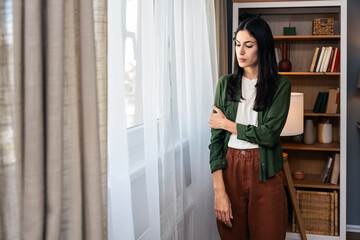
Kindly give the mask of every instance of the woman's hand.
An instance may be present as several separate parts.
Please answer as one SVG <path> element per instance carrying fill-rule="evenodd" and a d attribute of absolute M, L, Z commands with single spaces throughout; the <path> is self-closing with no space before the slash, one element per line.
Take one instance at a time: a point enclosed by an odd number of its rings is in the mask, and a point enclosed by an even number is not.
<path fill-rule="evenodd" d="M 209 126 L 210 128 L 217 129 L 223 129 L 237 135 L 236 123 L 232 121 L 228 120 L 221 110 L 214 105 L 211 107 L 217 112 L 215 113 L 210 113 Z"/>
<path fill-rule="evenodd" d="M 231 219 L 233 219 L 231 204 L 227 194 L 225 191 L 215 191 L 215 197 L 214 206 L 216 218 L 221 221 L 226 225 L 229 227 L 232 227 Z"/>
<path fill-rule="evenodd" d="M 210 113 L 209 126 L 210 128 L 217 129 L 223 129 L 225 128 L 225 124 L 228 119 L 225 116 L 221 110 L 214 105 L 212 107 L 215 112 L 216 110 L 216 113 Z"/>

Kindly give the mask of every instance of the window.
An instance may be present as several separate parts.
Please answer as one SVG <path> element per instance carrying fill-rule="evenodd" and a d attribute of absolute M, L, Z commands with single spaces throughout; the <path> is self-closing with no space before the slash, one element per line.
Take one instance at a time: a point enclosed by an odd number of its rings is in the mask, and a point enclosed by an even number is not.
<path fill-rule="evenodd" d="M 133 127 L 143 123 L 143 119 L 142 114 L 142 100 L 141 75 L 137 69 L 138 67 L 137 62 L 137 58 L 139 55 L 137 43 L 138 15 L 138 0 L 126 0 L 126 9 L 125 44 L 125 67 L 124 65 L 125 73 L 125 83 L 126 105 L 126 112 L 127 128 Z"/>
<path fill-rule="evenodd" d="M 13 70 L 13 56 L 12 51 L 13 47 L 12 18 L 12 1 L 4 0 L 0 2 L 0 76 L 0 158 L 3 165 L 6 166 L 15 162 L 14 141 L 14 133 L 12 124 L 13 102 L 14 87 Z"/>

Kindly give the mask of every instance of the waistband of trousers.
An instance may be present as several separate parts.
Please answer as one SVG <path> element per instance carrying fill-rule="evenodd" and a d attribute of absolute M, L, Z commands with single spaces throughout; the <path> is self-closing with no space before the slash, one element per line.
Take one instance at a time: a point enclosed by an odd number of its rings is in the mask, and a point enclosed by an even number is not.
<path fill-rule="evenodd" d="M 228 147 L 228 150 L 226 151 L 230 151 L 229 154 L 238 156 L 243 157 L 251 157 L 259 154 L 259 148 L 245 149 L 239 149 Z"/>

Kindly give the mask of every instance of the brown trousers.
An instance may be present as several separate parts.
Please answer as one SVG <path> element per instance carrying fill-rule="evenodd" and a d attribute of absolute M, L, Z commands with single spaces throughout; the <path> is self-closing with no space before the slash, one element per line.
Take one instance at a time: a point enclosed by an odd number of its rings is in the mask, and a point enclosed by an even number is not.
<path fill-rule="evenodd" d="M 258 149 L 248 149 L 242 150 L 240 149 L 228 148 L 226 158 L 227 164 L 227 168 L 223 170 L 223 176 L 227 193 L 230 199 L 233 216 L 232 227 L 227 227 L 224 223 L 217 221 L 218 230 L 222 240 L 259 240 L 281 240 L 285 239 L 287 223 L 287 201 L 280 173 L 279 173 L 263 182 L 259 181 L 259 159 L 260 155 Z"/>

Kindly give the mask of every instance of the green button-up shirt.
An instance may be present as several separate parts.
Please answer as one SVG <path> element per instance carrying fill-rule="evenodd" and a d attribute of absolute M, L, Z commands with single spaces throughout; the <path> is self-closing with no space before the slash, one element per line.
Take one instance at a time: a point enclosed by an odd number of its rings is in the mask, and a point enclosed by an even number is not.
<path fill-rule="evenodd" d="M 250 125 L 237 124 L 237 138 L 243 140 L 258 144 L 260 155 L 259 179 L 264 182 L 281 170 L 283 161 L 282 149 L 280 139 L 280 134 L 285 124 L 289 109 L 291 90 L 291 84 L 287 77 L 279 75 L 279 81 L 278 88 L 273 99 L 273 103 L 268 109 L 258 112 L 258 126 Z M 221 129 L 211 129 L 211 136 L 209 148 L 210 150 L 210 167 L 212 173 L 217 170 L 226 168 L 226 153 L 231 132 Z M 228 119 L 235 122 L 239 102 L 226 100 L 226 91 L 227 83 L 232 74 L 223 76 L 219 79 L 216 90 L 214 103 L 225 115 Z M 241 90 L 239 93 L 236 99 L 240 99 Z"/>

